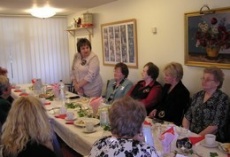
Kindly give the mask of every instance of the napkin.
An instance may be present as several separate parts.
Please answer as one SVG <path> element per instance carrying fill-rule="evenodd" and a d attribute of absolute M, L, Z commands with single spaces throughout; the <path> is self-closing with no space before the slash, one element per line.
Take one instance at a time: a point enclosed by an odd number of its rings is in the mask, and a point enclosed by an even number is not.
<path fill-rule="evenodd" d="M 174 127 L 171 127 L 168 129 L 160 135 L 160 139 L 164 152 L 166 153 L 170 152 L 170 146 L 172 142 L 177 135 L 174 130 Z"/>
<path fill-rule="evenodd" d="M 15 89 L 14 92 L 23 92 L 19 89 Z"/>
<path fill-rule="evenodd" d="M 200 136 L 196 137 L 188 137 L 190 141 L 192 144 L 193 145 L 199 142 L 204 139 L 204 136 Z"/>
<path fill-rule="evenodd" d="M 144 125 L 148 125 L 151 126 L 153 125 L 149 122 L 145 120 L 143 123 Z"/>
<path fill-rule="evenodd" d="M 74 120 L 70 121 L 66 121 L 66 124 L 72 124 L 73 125 L 74 124 Z"/>
<path fill-rule="evenodd" d="M 98 111 L 98 109 L 101 104 L 103 100 L 103 98 L 101 97 L 95 97 L 94 98 L 93 97 L 89 103 L 89 104 L 92 108 L 93 112 L 93 115 L 96 115 Z"/>
<path fill-rule="evenodd" d="M 26 93 L 20 93 L 19 96 L 28 96 L 30 94 Z"/>
<path fill-rule="evenodd" d="M 59 118 L 64 119 L 66 118 L 66 114 L 58 114 L 60 115 L 55 115 L 55 118 Z"/>

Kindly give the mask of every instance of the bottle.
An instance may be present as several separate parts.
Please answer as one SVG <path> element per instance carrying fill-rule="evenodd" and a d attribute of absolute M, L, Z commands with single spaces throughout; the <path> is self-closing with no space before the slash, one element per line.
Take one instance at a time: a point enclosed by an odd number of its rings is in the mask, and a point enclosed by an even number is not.
<path fill-rule="evenodd" d="M 61 79 L 59 83 L 60 95 L 60 99 L 64 104 L 65 100 L 65 85 Z"/>

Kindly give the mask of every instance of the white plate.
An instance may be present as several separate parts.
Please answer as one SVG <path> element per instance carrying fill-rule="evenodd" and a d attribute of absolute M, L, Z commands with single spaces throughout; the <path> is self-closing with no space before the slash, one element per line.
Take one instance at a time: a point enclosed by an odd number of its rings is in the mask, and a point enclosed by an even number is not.
<path fill-rule="evenodd" d="M 85 129 L 82 131 L 85 133 L 92 133 L 96 132 L 96 131 L 95 127 L 92 131 L 89 131 Z"/>
<path fill-rule="evenodd" d="M 100 122 L 100 120 L 95 118 L 77 118 L 79 119 L 75 121 L 74 124 L 74 125 L 82 127 L 85 127 L 85 121 L 89 121 L 93 122 L 94 125 L 98 125 Z"/>
<path fill-rule="evenodd" d="M 203 141 L 202 140 L 200 144 L 205 147 L 210 148 L 214 148 L 218 146 L 220 144 L 217 142 L 213 143 L 212 145 L 206 144 L 204 140 Z"/>

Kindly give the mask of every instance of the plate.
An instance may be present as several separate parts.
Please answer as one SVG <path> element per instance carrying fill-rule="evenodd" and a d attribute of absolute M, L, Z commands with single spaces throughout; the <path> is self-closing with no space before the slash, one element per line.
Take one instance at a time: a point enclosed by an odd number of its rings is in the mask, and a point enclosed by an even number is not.
<path fill-rule="evenodd" d="M 210 148 L 214 148 L 218 146 L 220 144 L 217 142 L 213 143 L 212 145 L 206 144 L 204 140 L 203 141 L 202 140 L 200 144 L 205 147 Z"/>
<path fill-rule="evenodd" d="M 89 131 L 85 129 L 82 131 L 85 133 L 92 133 L 96 132 L 96 131 L 95 127 L 92 131 Z"/>
<path fill-rule="evenodd" d="M 100 120 L 95 118 L 79 118 L 78 120 L 74 122 L 74 125 L 81 127 L 85 127 L 85 121 L 89 121 L 93 122 L 94 125 L 98 125 L 100 122 Z"/>
<path fill-rule="evenodd" d="M 228 154 L 230 154 L 230 143 L 220 143 L 218 147 L 220 150 Z"/>
<path fill-rule="evenodd" d="M 75 117 L 72 119 L 68 119 L 68 117 L 66 117 L 65 120 L 68 121 L 75 121 L 76 119 L 76 117 Z"/>

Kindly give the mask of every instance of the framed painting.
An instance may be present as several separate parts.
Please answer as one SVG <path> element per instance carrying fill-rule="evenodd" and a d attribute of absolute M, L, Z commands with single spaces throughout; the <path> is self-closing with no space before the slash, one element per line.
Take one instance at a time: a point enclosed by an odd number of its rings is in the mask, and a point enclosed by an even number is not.
<path fill-rule="evenodd" d="M 230 8 L 219 8 L 221 9 L 209 10 L 207 14 L 200 11 L 199 12 L 185 13 L 184 17 L 185 19 L 185 65 L 205 67 L 210 66 L 216 66 L 222 68 L 230 69 Z"/>
<path fill-rule="evenodd" d="M 102 24 L 101 27 L 102 39 L 103 59 L 103 64 L 105 65 L 114 66 L 117 62 L 122 62 L 126 64 L 131 68 L 138 68 L 138 63 L 137 42 L 137 35 L 136 20 L 134 19 L 128 19 L 130 20 L 119 21 L 110 23 Z"/>

